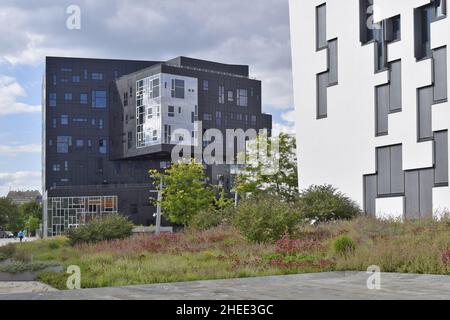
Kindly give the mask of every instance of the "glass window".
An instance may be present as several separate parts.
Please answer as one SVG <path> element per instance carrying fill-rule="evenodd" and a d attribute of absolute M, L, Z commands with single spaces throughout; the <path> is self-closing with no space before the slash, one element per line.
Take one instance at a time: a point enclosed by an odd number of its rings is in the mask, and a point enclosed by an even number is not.
<path fill-rule="evenodd" d="M 170 117 L 174 117 L 175 115 L 174 106 L 168 106 L 168 116 Z"/>
<path fill-rule="evenodd" d="M 67 101 L 71 101 L 72 99 L 72 93 L 65 93 L 64 95 L 64 99 Z"/>
<path fill-rule="evenodd" d="M 84 69 L 83 72 L 84 79 L 87 80 L 88 78 L 88 70 L 86 69 Z"/>
<path fill-rule="evenodd" d="M 88 95 L 85 93 L 80 93 L 80 104 L 87 104 L 88 102 Z"/>
<path fill-rule="evenodd" d="M 207 80 L 203 80 L 203 91 L 208 91 L 209 89 L 209 81 Z"/>
<path fill-rule="evenodd" d="M 248 105 L 248 90 L 246 89 L 237 89 L 237 105 L 240 106 L 247 107 Z"/>
<path fill-rule="evenodd" d="M 61 72 L 72 72 L 72 68 L 63 67 L 62 69 L 61 67 Z"/>
<path fill-rule="evenodd" d="M 221 126 L 222 122 L 222 112 L 218 111 L 216 111 L 216 116 L 215 120 L 217 121 L 215 121 L 217 126 Z"/>
<path fill-rule="evenodd" d="M 176 79 L 172 79 L 171 94 L 172 97 L 175 98 L 184 99 L 185 95 L 185 82 L 184 80 Z"/>
<path fill-rule="evenodd" d="M 150 97 L 153 98 L 158 98 L 160 95 L 160 79 L 158 78 L 156 78 L 151 81 L 151 92 Z"/>
<path fill-rule="evenodd" d="M 76 141 L 76 145 L 79 149 L 80 148 L 84 147 L 84 140 L 82 139 L 77 139 Z"/>
<path fill-rule="evenodd" d="M 224 86 L 219 86 L 219 104 L 224 104 L 225 102 L 225 90 Z"/>
<path fill-rule="evenodd" d="M 234 98 L 233 91 L 228 91 L 228 100 L 229 102 L 233 102 Z"/>
<path fill-rule="evenodd" d="M 104 91 L 92 91 L 92 107 L 95 108 L 106 108 L 106 91 L 102 90 Z"/>
<path fill-rule="evenodd" d="M 98 122 L 99 129 L 103 129 L 104 128 L 103 123 L 104 123 L 103 119 L 99 119 Z"/>
<path fill-rule="evenodd" d="M 91 79 L 94 80 L 103 80 L 103 73 L 97 72 L 91 74 Z"/>
<path fill-rule="evenodd" d="M 68 125 L 69 121 L 69 119 L 68 115 L 61 115 L 61 125 Z"/>
<path fill-rule="evenodd" d="M 69 153 L 69 146 L 70 148 L 72 144 L 72 140 L 70 136 L 58 136 L 57 139 L 57 153 Z"/>
<path fill-rule="evenodd" d="M 446 15 L 446 0 L 435 0 L 436 12 L 436 17 L 438 18 L 445 17 Z"/>
<path fill-rule="evenodd" d="M 75 83 L 79 83 L 80 81 L 80 76 L 78 75 L 76 75 L 72 77 L 72 82 Z"/>
<path fill-rule="evenodd" d="M 255 115 L 252 115 L 251 118 L 251 124 L 252 126 L 256 126 L 257 118 Z"/>
<path fill-rule="evenodd" d="M 208 121 L 212 121 L 212 114 L 210 113 L 204 113 L 203 116 L 203 120 Z"/>
<path fill-rule="evenodd" d="M 56 93 L 49 93 L 49 106 L 52 107 L 56 107 Z"/>
<path fill-rule="evenodd" d="M 100 139 L 99 142 L 99 153 L 104 154 L 108 153 L 107 152 L 107 140 L 105 139 Z"/>
<path fill-rule="evenodd" d="M 88 138 L 87 143 L 88 148 L 91 148 L 92 146 L 92 141 L 93 140 L 89 139 Z"/>
<path fill-rule="evenodd" d="M 57 120 L 58 119 L 54 118 L 52 120 L 52 127 L 55 128 L 57 127 Z"/>
<path fill-rule="evenodd" d="M 52 82 L 54 86 L 57 85 L 57 76 L 58 75 L 54 74 L 52 76 Z"/>
<path fill-rule="evenodd" d="M 69 169 L 69 165 L 68 161 L 64 161 L 64 170 L 67 172 Z"/>
<path fill-rule="evenodd" d="M 53 164 L 52 169 L 54 172 L 60 172 L 61 168 L 60 164 Z"/>

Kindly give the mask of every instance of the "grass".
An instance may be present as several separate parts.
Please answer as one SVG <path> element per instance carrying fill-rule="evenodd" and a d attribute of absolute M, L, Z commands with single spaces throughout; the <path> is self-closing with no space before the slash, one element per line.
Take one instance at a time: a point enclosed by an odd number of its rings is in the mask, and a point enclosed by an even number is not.
<path fill-rule="evenodd" d="M 450 274 L 450 220 L 436 221 L 411 221 L 403 223 L 394 221 L 380 221 L 363 217 L 348 221 L 342 221 L 314 226 L 308 225 L 299 227 L 293 236 L 284 238 L 274 243 L 256 243 L 247 241 L 234 227 L 222 226 L 205 231 L 196 231 L 188 230 L 177 234 L 139 235 L 126 239 L 71 246 L 66 238 L 61 237 L 4 247 L 0 248 L 0 257 L 13 259 L 19 262 L 35 262 L 58 263 L 66 268 L 70 265 L 78 265 L 81 270 L 81 285 L 85 288 L 213 279 L 217 279 L 342 270 L 352 270 L 365 271 L 370 265 L 378 265 L 383 272 L 398 272 L 440 274 Z M 69 274 L 61 273 L 40 272 L 39 276 L 42 281 L 57 288 L 64 289 Z M 339 254 L 335 249 L 336 240 L 346 236 L 353 241 L 354 247 L 345 254 Z"/>

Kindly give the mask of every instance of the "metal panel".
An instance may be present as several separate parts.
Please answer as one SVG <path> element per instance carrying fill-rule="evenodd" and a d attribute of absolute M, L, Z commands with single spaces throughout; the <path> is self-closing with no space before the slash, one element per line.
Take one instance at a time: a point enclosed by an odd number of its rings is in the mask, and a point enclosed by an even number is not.
<path fill-rule="evenodd" d="M 317 49 L 322 49 L 326 47 L 327 46 L 326 33 L 326 4 L 317 7 L 316 10 L 316 31 Z"/>
<path fill-rule="evenodd" d="M 435 169 L 435 179 L 434 181 L 436 185 L 444 185 L 448 184 L 448 172 L 449 168 L 448 157 L 448 131 L 441 131 L 435 133 L 434 153 Z"/>
<path fill-rule="evenodd" d="M 338 41 L 339 40 L 335 39 L 328 42 L 328 57 L 329 81 L 329 85 L 334 85 L 338 83 Z"/>
<path fill-rule="evenodd" d="M 376 136 L 388 134 L 388 125 L 389 103 L 389 86 L 387 85 L 376 87 L 376 110 L 377 114 L 376 123 Z"/>
<path fill-rule="evenodd" d="M 428 88 L 418 89 L 418 122 L 419 140 L 430 139 L 433 137 L 432 126 L 432 111 L 431 107 L 433 102 L 433 87 L 426 87 Z"/>
<path fill-rule="evenodd" d="M 401 61 L 397 61 L 392 63 L 391 62 L 390 81 L 390 88 L 389 92 L 390 96 L 390 102 L 389 106 L 390 108 L 390 112 L 399 112 L 402 108 L 402 96 L 401 73 Z"/>
<path fill-rule="evenodd" d="M 391 168 L 390 151 L 390 147 L 383 148 L 378 148 L 377 151 L 377 188 L 379 196 L 385 196 L 391 194 Z"/>
<path fill-rule="evenodd" d="M 434 81 L 434 101 L 442 101 L 447 99 L 447 47 L 443 47 L 433 51 Z"/>
<path fill-rule="evenodd" d="M 419 171 L 409 171 L 405 173 L 405 217 L 408 219 L 417 219 L 420 217 L 419 204 Z"/>
<path fill-rule="evenodd" d="M 404 192 L 404 172 L 402 166 L 402 147 L 403 146 L 400 145 L 391 147 L 390 153 L 391 173 L 391 195 L 401 194 L 405 193 Z"/>
<path fill-rule="evenodd" d="M 375 175 L 364 176 L 364 212 L 369 215 L 374 216 L 376 215 L 376 206 L 375 206 L 377 195 L 377 176 Z"/>
<path fill-rule="evenodd" d="M 317 75 L 317 117 L 319 118 L 323 118 L 327 116 L 327 97 L 328 77 L 328 73 L 322 73 Z"/>
<path fill-rule="evenodd" d="M 434 174 L 433 169 L 426 169 L 420 170 L 419 177 L 419 185 L 420 195 L 419 199 L 420 203 L 420 218 L 432 217 L 433 212 L 432 199 L 432 191 L 434 180 Z"/>

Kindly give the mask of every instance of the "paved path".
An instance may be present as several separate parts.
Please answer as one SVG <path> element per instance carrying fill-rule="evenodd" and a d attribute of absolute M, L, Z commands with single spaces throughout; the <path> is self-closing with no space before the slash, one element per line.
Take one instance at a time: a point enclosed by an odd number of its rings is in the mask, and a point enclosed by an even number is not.
<path fill-rule="evenodd" d="M 0 239 L 0 247 L 3 246 L 4 246 L 10 243 L 18 243 L 21 241 L 17 238 L 15 239 Z M 23 241 L 25 242 L 34 241 L 38 238 L 31 237 L 29 238 L 25 238 Z"/>
<path fill-rule="evenodd" d="M 282 299 L 360 299 L 450 299 L 450 276 L 413 275 L 409 274 L 381 274 L 381 290 L 368 290 L 366 284 L 369 275 L 363 272 L 333 272 L 331 273 L 295 275 L 223 280 L 201 281 L 155 285 L 146 285 L 110 288 L 87 289 L 71 291 L 0 295 L 0 299 L 48 299 L 53 300 L 76 299 L 166 299 L 170 300 L 199 299 Z"/>
<path fill-rule="evenodd" d="M 53 291 L 57 291 L 56 289 L 45 284 L 35 281 L 12 282 L 8 282 L 0 281 L 0 298 L 2 294 L 30 293 L 45 292 Z"/>

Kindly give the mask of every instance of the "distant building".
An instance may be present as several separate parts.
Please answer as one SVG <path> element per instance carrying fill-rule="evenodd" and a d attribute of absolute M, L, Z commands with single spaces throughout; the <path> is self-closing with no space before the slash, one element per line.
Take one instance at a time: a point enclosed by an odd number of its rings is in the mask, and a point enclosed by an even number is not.
<path fill-rule="evenodd" d="M 18 205 L 33 201 L 41 201 L 42 197 L 39 191 L 35 190 L 31 190 L 33 191 L 10 191 L 7 196 L 7 198 L 11 200 L 14 203 Z"/>

